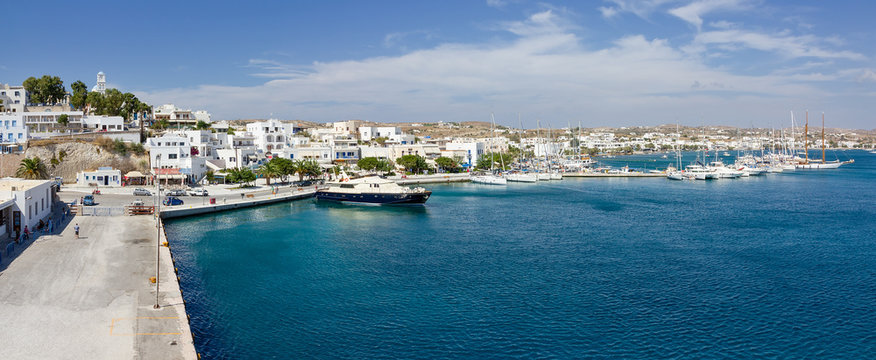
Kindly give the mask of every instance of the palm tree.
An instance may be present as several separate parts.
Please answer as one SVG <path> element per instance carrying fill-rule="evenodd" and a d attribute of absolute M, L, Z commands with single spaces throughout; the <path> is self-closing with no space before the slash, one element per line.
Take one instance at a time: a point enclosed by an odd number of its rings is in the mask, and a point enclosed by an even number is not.
<path fill-rule="evenodd" d="M 19 167 L 16 172 L 16 176 L 25 179 L 48 179 L 49 177 L 46 166 L 39 157 L 34 157 L 32 158 L 26 158 L 22 159 Z"/>
<path fill-rule="evenodd" d="M 282 175 L 276 164 L 276 162 L 268 161 L 259 167 L 258 172 L 266 178 L 266 184 L 270 186 L 270 181 L 272 177 L 278 177 Z"/>

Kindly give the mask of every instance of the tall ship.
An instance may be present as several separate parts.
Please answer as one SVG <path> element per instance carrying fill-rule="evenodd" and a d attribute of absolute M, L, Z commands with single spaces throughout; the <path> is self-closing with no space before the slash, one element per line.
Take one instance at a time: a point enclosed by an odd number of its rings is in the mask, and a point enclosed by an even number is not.
<path fill-rule="evenodd" d="M 822 157 L 819 162 L 817 159 L 809 160 L 808 137 L 808 111 L 806 117 L 805 135 L 804 136 L 805 160 L 797 164 L 796 165 L 796 169 L 835 169 L 846 164 L 854 163 L 854 158 L 847 161 L 841 161 L 838 159 L 831 161 L 826 161 L 825 154 L 825 136 L 824 113 L 822 113 L 822 127 L 821 140 L 822 144 L 821 148 L 822 152 Z"/>
<path fill-rule="evenodd" d="M 317 200 L 344 203 L 354 203 L 376 205 L 423 205 L 430 197 L 432 192 L 421 187 L 412 188 L 399 185 L 393 181 L 376 176 L 372 176 L 355 179 L 350 179 L 344 174 L 338 182 L 330 183 L 327 189 L 318 190 L 315 195 Z"/>

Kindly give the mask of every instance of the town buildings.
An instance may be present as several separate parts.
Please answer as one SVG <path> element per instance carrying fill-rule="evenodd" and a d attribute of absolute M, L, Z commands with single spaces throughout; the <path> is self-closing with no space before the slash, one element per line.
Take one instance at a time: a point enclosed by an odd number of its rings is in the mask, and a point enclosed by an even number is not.
<path fill-rule="evenodd" d="M 14 238 L 21 234 L 26 226 L 32 232 L 40 220 L 48 221 L 53 208 L 54 191 L 50 180 L 28 180 L 12 178 L 0 179 L 0 236 Z"/>

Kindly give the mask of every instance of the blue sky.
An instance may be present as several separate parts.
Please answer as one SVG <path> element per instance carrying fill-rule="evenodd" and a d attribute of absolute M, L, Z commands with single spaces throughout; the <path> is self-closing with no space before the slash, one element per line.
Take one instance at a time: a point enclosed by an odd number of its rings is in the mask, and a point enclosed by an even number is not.
<path fill-rule="evenodd" d="M 516 126 L 519 112 L 526 126 L 533 127 L 537 121 L 557 127 L 580 122 L 585 126 L 636 126 L 679 122 L 686 125 L 787 126 L 791 110 L 801 119 L 804 111 L 825 112 L 830 126 L 874 129 L 876 108 L 876 34 L 871 19 L 876 3 L 863 1 L 672 0 L 538 1 L 256 1 L 231 3 L 183 1 L 117 2 L 25 2 L 16 5 L 15 14 L 4 15 L 3 26 L 14 34 L 4 39 L 4 56 L 0 57 L 0 82 L 19 84 L 28 76 L 59 75 L 67 85 L 78 79 L 92 86 L 98 70 L 107 73 L 109 86 L 132 92 L 150 103 L 174 103 L 183 108 L 205 109 L 214 114 L 214 120 L 270 117 L 324 122 L 348 119 L 379 121 L 487 121 L 492 111 L 500 123 Z"/>

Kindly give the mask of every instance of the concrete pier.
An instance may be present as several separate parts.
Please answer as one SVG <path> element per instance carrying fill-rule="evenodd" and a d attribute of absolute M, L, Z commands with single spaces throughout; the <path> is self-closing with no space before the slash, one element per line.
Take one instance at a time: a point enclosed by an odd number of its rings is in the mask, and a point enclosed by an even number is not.
<path fill-rule="evenodd" d="M 0 266 L 0 309 L 0 339 L 4 340 L 0 352 L 3 359 L 197 359 L 193 341 L 169 249 L 161 246 L 159 309 L 153 309 L 156 288 L 149 278 L 155 276 L 156 247 L 159 240 L 154 216 L 85 217 L 76 215 L 58 226 L 53 233 L 41 235 L 33 240 L 20 244 L 13 258 L 4 258 Z M 80 227 L 80 238 L 76 238 L 73 227 L 78 223 Z"/>
<path fill-rule="evenodd" d="M 230 200 L 227 198 L 217 199 L 216 204 L 211 204 L 181 205 L 161 208 L 161 218 L 166 219 L 205 214 L 263 205 L 280 202 L 289 201 L 313 197 L 316 192 L 316 187 L 312 186 L 305 189 L 297 190 L 286 193 L 256 195 L 252 194 L 247 195 L 242 193 L 240 199 L 232 198 Z"/>

